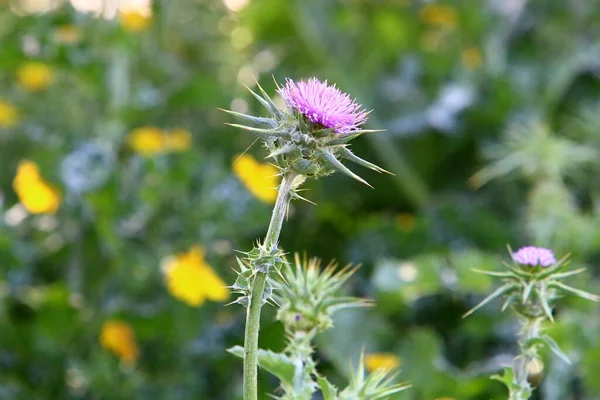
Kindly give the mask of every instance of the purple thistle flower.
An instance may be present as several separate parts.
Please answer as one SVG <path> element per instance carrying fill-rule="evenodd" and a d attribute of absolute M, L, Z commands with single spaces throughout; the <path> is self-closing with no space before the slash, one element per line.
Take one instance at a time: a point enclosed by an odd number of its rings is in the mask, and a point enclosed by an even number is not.
<path fill-rule="evenodd" d="M 527 246 L 520 249 L 516 252 L 511 255 L 514 261 L 520 264 L 525 265 L 538 266 L 536 265 L 548 266 L 557 262 L 552 251 L 548 249 L 539 247 Z"/>
<path fill-rule="evenodd" d="M 311 78 L 307 82 L 301 81 L 296 83 L 287 77 L 285 86 L 277 91 L 283 98 L 288 107 L 300 113 L 314 123 L 323 125 L 324 127 L 332 129 L 337 133 L 346 134 L 359 129 L 360 125 L 364 124 L 367 120 L 367 113 L 363 110 L 361 105 L 358 104 L 334 85 L 328 85 L 327 81 L 321 82 L 315 78 Z"/>

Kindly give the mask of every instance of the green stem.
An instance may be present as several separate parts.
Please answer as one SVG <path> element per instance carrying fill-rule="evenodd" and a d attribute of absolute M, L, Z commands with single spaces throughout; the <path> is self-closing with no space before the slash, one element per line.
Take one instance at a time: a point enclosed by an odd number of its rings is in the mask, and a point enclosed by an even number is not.
<path fill-rule="evenodd" d="M 267 278 L 267 274 L 258 272 L 255 276 L 251 290 L 250 303 L 247 309 L 247 314 L 245 331 L 243 373 L 243 400 L 257 400 L 257 369 L 258 361 L 257 357 L 260 322 L 260 315 L 262 303 L 262 298 L 266 284 Z"/>
<path fill-rule="evenodd" d="M 260 316 L 262 304 L 262 299 L 267 281 L 268 273 L 256 272 L 253 280 L 247 313 L 244 346 L 243 389 L 243 400 L 257 400 L 257 370 L 258 362 L 257 358 L 260 321 Z M 283 178 L 280 185 L 276 202 L 263 246 L 268 250 L 277 245 L 290 198 L 290 194 L 294 180 L 297 175 L 295 172 L 288 172 Z"/>
<path fill-rule="evenodd" d="M 542 318 L 535 318 L 531 319 L 525 319 L 523 322 L 523 326 L 520 334 L 521 338 L 520 343 L 521 351 L 521 355 L 514 360 L 513 367 L 513 377 L 514 389 L 510 389 L 509 400 L 527 400 L 530 398 L 533 388 L 530 384 L 528 378 L 528 366 L 536 358 L 531 352 L 531 350 L 524 348 L 525 344 L 531 339 L 538 337 L 539 335 Z"/>
<path fill-rule="evenodd" d="M 316 374 L 315 363 L 312 358 L 313 349 L 311 343 L 316 334 L 316 329 L 309 332 L 297 331 L 289 335 L 289 342 L 285 352 L 292 360 L 294 364 L 294 371 L 293 386 L 282 385 L 285 395 L 280 399 L 307 400 L 311 400 L 317 386 L 312 377 Z"/>

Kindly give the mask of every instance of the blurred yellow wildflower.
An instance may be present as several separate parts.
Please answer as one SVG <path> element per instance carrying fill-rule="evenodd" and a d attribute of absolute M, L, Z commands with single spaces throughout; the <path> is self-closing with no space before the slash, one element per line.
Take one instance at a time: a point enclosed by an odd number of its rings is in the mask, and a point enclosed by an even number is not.
<path fill-rule="evenodd" d="M 125 10 L 120 13 L 119 18 L 120 25 L 127 31 L 135 33 L 139 33 L 145 31 L 150 25 L 152 21 L 152 17 L 150 13 L 144 13 L 137 10 Z"/>
<path fill-rule="evenodd" d="M 17 124 L 19 119 L 19 115 L 17 109 L 10 103 L 0 99 L 0 128 L 9 128 L 13 127 Z"/>
<path fill-rule="evenodd" d="M 82 37 L 82 33 L 76 26 L 72 25 L 63 25 L 56 27 L 53 34 L 56 41 L 62 44 L 67 44 L 69 45 L 76 44 L 81 41 Z"/>
<path fill-rule="evenodd" d="M 252 194 L 262 201 L 269 204 L 273 204 L 277 197 L 277 187 L 279 183 L 278 172 L 277 168 L 269 164 L 257 162 L 251 155 L 243 154 L 236 159 L 233 163 L 233 170 L 238 178 Z"/>
<path fill-rule="evenodd" d="M 133 150 L 143 156 L 152 156 L 165 151 L 166 149 L 166 143 L 164 133 L 161 129 L 153 126 L 144 126 L 132 130 L 129 134 L 127 138 L 128 143 Z"/>
<path fill-rule="evenodd" d="M 39 214 L 43 213 L 52 214 L 56 213 L 61 203 L 61 196 L 58 190 L 43 179 L 40 174 L 38 165 L 31 161 L 25 160 L 19 163 L 16 176 L 13 181 L 13 187 L 20 201 L 29 212 L 33 214 Z"/>
<path fill-rule="evenodd" d="M 166 132 L 157 127 L 151 126 L 144 126 L 132 130 L 128 135 L 127 140 L 128 144 L 134 151 L 143 156 L 150 157 L 159 154 L 170 152 L 181 152 L 189 150 L 192 145 L 192 135 L 188 130 L 180 128 L 176 128 Z"/>
<path fill-rule="evenodd" d="M 422 22 L 428 25 L 443 28 L 450 29 L 455 27 L 458 21 L 458 17 L 456 11 L 453 7 L 447 5 L 434 3 L 432 4 L 427 4 L 421 9 L 420 16 Z"/>
<path fill-rule="evenodd" d="M 395 355 L 388 353 L 373 353 L 365 356 L 365 361 L 364 361 L 366 369 L 370 372 L 373 372 L 380 369 L 391 370 L 398 368 L 400 366 L 401 362 L 400 358 Z"/>
<path fill-rule="evenodd" d="M 166 146 L 168 150 L 173 151 L 179 152 L 186 151 L 190 149 L 192 145 L 192 137 L 191 132 L 185 129 L 181 128 L 176 128 L 169 131 L 165 136 L 166 142 Z"/>
<path fill-rule="evenodd" d="M 17 78 L 19 85 L 28 91 L 35 92 L 41 91 L 49 87 L 54 82 L 55 74 L 51 67 L 42 62 L 27 62 L 21 65 L 17 71 Z"/>
<path fill-rule="evenodd" d="M 482 63 L 482 56 L 478 48 L 473 46 L 462 51 L 461 56 L 461 61 L 464 66 L 469 69 L 476 69 L 480 67 Z"/>
<path fill-rule="evenodd" d="M 168 291 L 175 297 L 191 306 L 201 306 L 206 300 L 219 301 L 223 301 L 227 300 L 229 296 L 229 292 L 224 281 L 214 272 L 212 268 L 204 259 L 204 249 L 200 246 L 194 246 L 186 253 L 179 254 L 169 258 L 165 261 L 164 266 L 165 278 Z"/>
<path fill-rule="evenodd" d="M 134 364 L 138 358 L 138 350 L 134 333 L 130 325 L 122 321 L 116 320 L 107 320 L 103 326 L 100 338 L 100 345 L 112 352 L 124 363 L 128 365 Z"/>

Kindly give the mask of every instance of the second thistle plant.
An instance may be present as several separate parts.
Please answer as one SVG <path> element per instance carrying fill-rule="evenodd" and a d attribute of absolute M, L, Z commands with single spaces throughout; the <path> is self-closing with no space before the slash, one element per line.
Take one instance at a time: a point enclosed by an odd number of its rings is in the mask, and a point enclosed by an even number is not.
<path fill-rule="evenodd" d="M 520 321 L 519 343 L 520 353 L 513 361 L 512 368 L 505 369 L 504 376 L 494 376 L 492 377 L 505 383 L 509 390 L 509 400 L 525 400 L 530 398 L 535 387 L 531 383 L 532 377 L 542 375 L 543 365 L 539 352 L 540 348 L 547 347 L 564 361 L 569 363 L 569 359 L 560 349 L 558 345 L 550 336 L 543 334 L 542 323 L 547 320 L 554 322 L 552 310 L 556 300 L 569 294 L 597 302 L 600 302 L 600 297 L 572 287 L 562 282 L 562 280 L 582 272 L 584 268 L 567 271 L 562 271 L 567 264 L 567 256 L 557 261 L 552 251 L 545 248 L 526 246 L 513 253 L 509 250 L 514 264 L 504 263 L 507 271 L 489 271 L 474 269 L 475 272 L 502 279 L 504 283 L 472 309 L 464 315 L 469 315 L 493 300 L 500 297 L 505 300 L 501 311 L 511 308 L 517 315 Z"/>
<path fill-rule="evenodd" d="M 313 78 L 305 82 L 286 79 L 286 85 L 277 89 L 287 105 L 287 110 L 281 110 L 258 84 L 260 95 L 251 90 L 252 95 L 271 113 L 268 117 L 259 117 L 223 110 L 239 118 L 250 125 L 229 124 L 257 135 L 269 153 L 267 157 L 277 168 L 282 178 L 268 230 L 264 241 L 248 252 L 240 263 L 238 277 L 232 289 L 242 295 L 235 301 L 247 307 L 247 314 L 244 345 L 244 400 L 257 400 L 258 337 L 261 306 L 272 298 L 272 286 L 268 279 L 269 273 L 281 269 L 283 252 L 279 247 L 279 236 L 289 202 L 293 199 L 302 198 L 298 193 L 300 185 L 308 178 L 319 178 L 339 171 L 363 183 L 369 184 L 345 166 L 340 160 L 344 159 L 379 172 L 386 172 L 383 169 L 353 154 L 348 147 L 351 140 L 370 131 L 362 129 L 361 125 L 367 121 L 367 114 L 362 107 L 336 87 Z"/>

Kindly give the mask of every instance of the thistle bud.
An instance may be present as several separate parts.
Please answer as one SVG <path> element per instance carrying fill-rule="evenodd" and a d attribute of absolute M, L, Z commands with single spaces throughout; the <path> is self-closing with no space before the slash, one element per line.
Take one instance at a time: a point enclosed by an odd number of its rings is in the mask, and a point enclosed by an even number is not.
<path fill-rule="evenodd" d="M 279 288 L 275 292 L 275 300 L 280 306 L 276 318 L 281 321 L 289 334 L 316 331 L 321 332 L 331 327 L 333 323 L 332 316 L 335 311 L 346 308 L 364 306 L 368 304 L 365 300 L 351 297 L 344 297 L 339 295 L 338 291 L 347 279 L 359 268 L 349 265 L 336 272 L 337 263 L 330 263 L 321 271 L 320 262 L 317 258 L 301 260 L 299 254 L 294 255 L 294 264 L 287 263 L 283 264 L 280 277 L 275 284 Z"/>
<path fill-rule="evenodd" d="M 540 384 L 543 378 L 544 366 L 543 361 L 539 358 L 535 358 L 526 362 L 527 381 L 533 388 L 537 388 Z"/>

